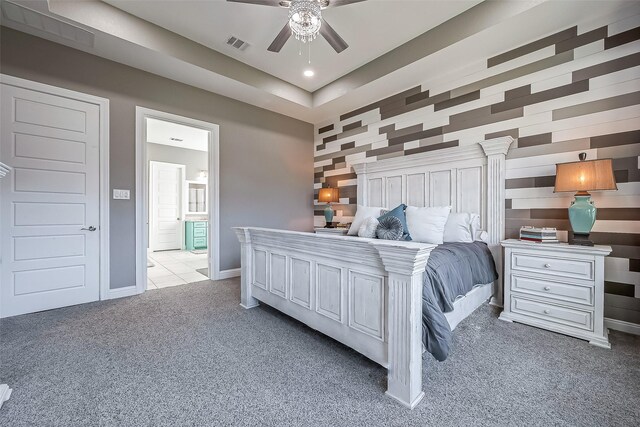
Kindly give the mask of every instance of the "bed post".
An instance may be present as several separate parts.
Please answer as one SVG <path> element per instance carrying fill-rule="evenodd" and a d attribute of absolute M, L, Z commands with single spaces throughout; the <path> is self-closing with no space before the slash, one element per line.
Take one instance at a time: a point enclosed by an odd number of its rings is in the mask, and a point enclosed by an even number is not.
<path fill-rule="evenodd" d="M 252 277 L 252 252 L 251 237 L 249 228 L 238 227 L 234 227 L 237 237 L 241 244 L 241 306 L 246 309 L 254 308 L 259 305 L 258 300 L 253 297 L 251 289 Z"/>
<path fill-rule="evenodd" d="M 387 310 L 388 328 L 388 346 L 387 350 L 388 364 L 388 381 L 386 394 L 406 406 L 412 409 L 419 403 L 424 396 L 422 388 L 422 297 L 423 275 L 429 255 L 435 245 L 424 245 L 412 247 L 395 246 L 391 241 L 370 242 L 377 250 L 384 266 L 388 273 L 388 306 Z"/>
<path fill-rule="evenodd" d="M 499 277 L 497 281 L 493 296 L 490 303 L 499 306 L 503 306 L 502 252 L 500 243 L 505 237 L 505 203 L 506 155 L 510 147 L 514 140 L 511 136 L 507 136 L 479 142 L 487 157 L 487 213 L 486 222 L 488 238 L 487 242 L 494 258 Z"/>
<path fill-rule="evenodd" d="M 359 205 L 368 206 L 368 193 L 367 186 L 368 182 L 366 177 L 367 163 L 359 163 L 351 165 L 357 175 L 357 204 Z"/>

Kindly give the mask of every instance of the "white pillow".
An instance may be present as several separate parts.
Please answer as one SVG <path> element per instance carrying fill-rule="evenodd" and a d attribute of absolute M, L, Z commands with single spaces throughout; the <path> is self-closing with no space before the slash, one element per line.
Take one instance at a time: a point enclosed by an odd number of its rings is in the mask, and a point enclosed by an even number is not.
<path fill-rule="evenodd" d="M 367 217 L 363 222 L 358 231 L 358 236 L 366 238 L 376 238 L 376 232 L 379 222 L 376 217 Z"/>
<path fill-rule="evenodd" d="M 488 243 L 488 234 L 487 232 L 483 230 L 479 230 L 476 234 L 475 237 L 475 241 L 478 241 Z"/>
<path fill-rule="evenodd" d="M 470 243 L 474 241 L 475 233 L 472 232 L 473 217 L 478 215 L 467 213 L 450 213 L 445 225 L 443 239 L 444 242 L 461 242 Z"/>
<path fill-rule="evenodd" d="M 474 237 L 474 241 L 486 242 L 488 236 L 487 232 L 481 229 L 480 218 L 478 214 L 471 214 L 472 216 L 471 228 L 472 236 Z"/>
<path fill-rule="evenodd" d="M 353 236 L 357 235 L 360 227 L 365 220 L 369 217 L 379 217 L 381 214 L 382 207 L 369 207 L 358 205 L 355 217 L 349 230 L 347 234 Z"/>
<path fill-rule="evenodd" d="M 452 206 L 438 207 L 418 207 L 408 206 L 405 211 L 407 223 L 407 227 L 413 241 L 418 242 L 437 244 L 443 244 L 444 228 Z"/>

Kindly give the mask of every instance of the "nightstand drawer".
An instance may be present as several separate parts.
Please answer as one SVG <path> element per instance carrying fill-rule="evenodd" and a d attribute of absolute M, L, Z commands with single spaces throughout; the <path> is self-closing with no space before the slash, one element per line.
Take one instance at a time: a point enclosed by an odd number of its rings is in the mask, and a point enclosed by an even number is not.
<path fill-rule="evenodd" d="M 196 237 L 207 237 L 207 228 L 194 228 L 193 232 L 193 236 Z"/>
<path fill-rule="evenodd" d="M 527 277 L 514 274 L 511 277 L 511 290 L 519 292 L 547 298 L 557 299 L 556 300 L 593 306 L 594 304 L 594 293 L 595 285 L 567 283 L 551 280 L 532 277 Z"/>
<path fill-rule="evenodd" d="M 553 275 L 588 280 L 594 280 L 594 261 L 590 260 L 571 259 L 541 256 L 537 254 L 512 252 L 511 269 L 515 271 L 525 271 L 541 273 L 548 275 Z"/>
<path fill-rule="evenodd" d="M 197 238 L 193 238 L 193 246 L 196 248 L 206 248 L 207 246 L 207 239 L 204 237 L 195 237 Z"/>
<path fill-rule="evenodd" d="M 549 322 L 574 328 L 593 331 L 593 313 L 590 311 L 585 311 L 577 309 L 559 306 L 518 296 L 511 294 L 511 312 L 517 313 Z"/>

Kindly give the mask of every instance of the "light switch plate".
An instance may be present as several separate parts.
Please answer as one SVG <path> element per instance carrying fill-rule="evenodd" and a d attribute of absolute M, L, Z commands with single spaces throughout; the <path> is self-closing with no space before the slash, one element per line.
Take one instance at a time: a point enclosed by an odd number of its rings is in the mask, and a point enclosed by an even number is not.
<path fill-rule="evenodd" d="M 114 189 L 113 192 L 113 199 L 128 200 L 130 199 L 130 191 L 128 190 L 118 189 Z"/>

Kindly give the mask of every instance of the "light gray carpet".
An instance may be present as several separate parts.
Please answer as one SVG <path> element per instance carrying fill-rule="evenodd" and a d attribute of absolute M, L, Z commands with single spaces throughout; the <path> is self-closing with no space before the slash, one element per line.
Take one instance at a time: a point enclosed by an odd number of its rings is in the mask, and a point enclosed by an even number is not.
<path fill-rule="evenodd" d="M 134 297 L 73 307 L 1 320 L 1 379 L 15 389 L 11 398 L 0 411 L 0 426 L 207 426 L 211 425 L 426 426 L 633 426 L 640 418 L 640 338 L 612 332 L 613 350 L 599 349 L 579 340 L 522 325 L 500 322 L 491 306 L 482 307 L 457 327 L 453 355 L 441 364 L 428 356 L 425 360 L 424 387 L 427 397 L 414 411 L 407 410 L 385 397 L 386 371 L 355 352 L 264 306 L 247 311 L 239 307 L 239 283 L 238 279 L 216 282 L 204 282 L 162 289 Z"/>

